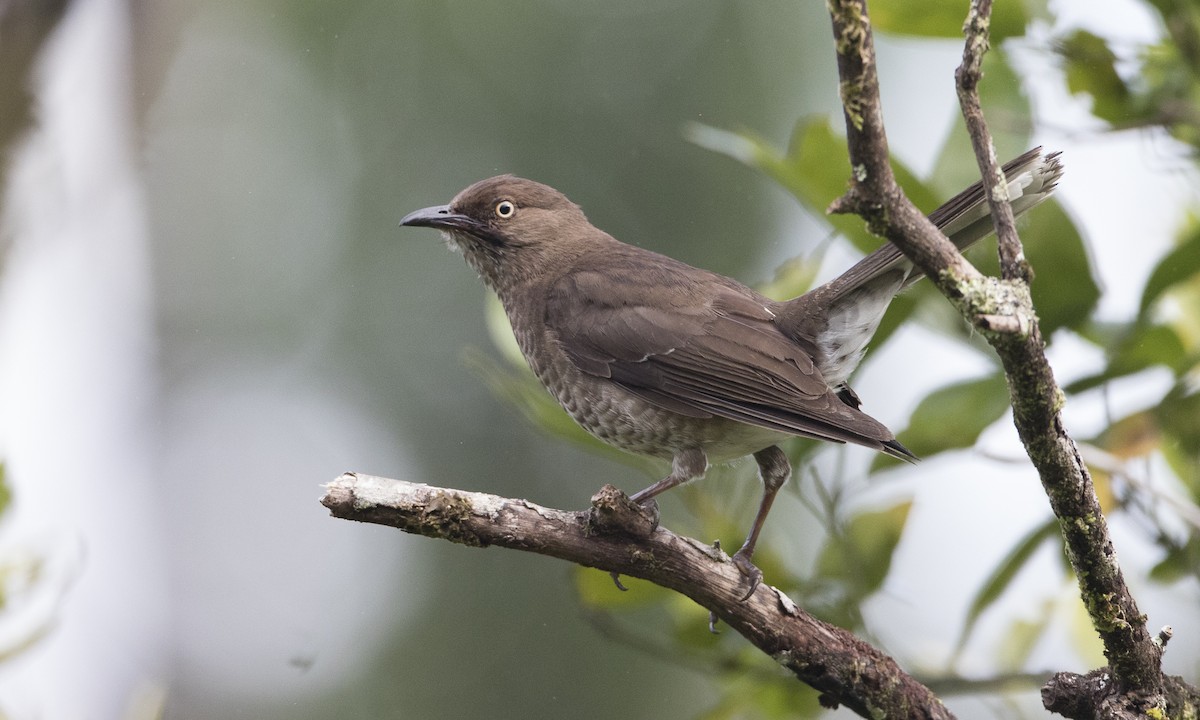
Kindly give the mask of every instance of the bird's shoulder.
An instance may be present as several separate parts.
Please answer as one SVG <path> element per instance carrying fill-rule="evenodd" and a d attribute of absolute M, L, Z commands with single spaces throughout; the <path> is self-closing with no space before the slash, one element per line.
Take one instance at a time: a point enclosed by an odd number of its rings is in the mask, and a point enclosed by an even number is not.
<path fill-rule="evenodd" d="M 774 303 L 752 289 L 730 278 L 642 248 L 619 244 L 581 257 L 550 283 L 545 295 L 569 307 L 585 302 L 589 307 L 622 309 L 650 306 L 676 315 L 730 315 L 767 322 L 775 319 L 771 307 Z"/>
<path fill-rule="evenodd" d="M 753 290 L 732 279 L 656 253 L 624 245 L 613 251 L 586 258 L 564 272 L 545 288 L 545 316 L 547 325 L 569 343 L 574 340 L 615 350 L 628 349 L 617 357 L 632 359 L 680 349 L 701 336 L 753 329 L 779 341 L 787 342 L 774 325 L 772 302 Z"/>
<path fill-rule="evenodd" d="M 669 365 L 695 373 L 711 368 L 720 372 L 777 376 L 811 396 L 825 393 L 825 383 L 814 375 L 812 352 L 780 332 L 770 300 L 729 278 L 681 263 L 668 257 L 643 251 L 623 256 L 609 255 L 564 273 L 547 291 L 544 314 L 546 325 L 564 352 L 585 372 L 606 377 L 638 369 L 628 379 L 655 366 Z"/>

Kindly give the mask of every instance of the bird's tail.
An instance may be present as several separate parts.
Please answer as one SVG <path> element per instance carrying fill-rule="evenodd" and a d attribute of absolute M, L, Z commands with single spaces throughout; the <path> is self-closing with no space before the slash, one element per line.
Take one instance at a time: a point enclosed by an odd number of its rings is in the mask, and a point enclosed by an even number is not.
<path fill-rule="evenodd" d="M 1014 216 L 1019 216 L 1049 197 L 1055 188 L 1064 171 L 1059 152 L 1043 153 L 1039 146 L 1029 151 L 1003 165 Z M 928 217 L 960 250 L 964 250 L 995 231 L 982 182 L 976 182 L 933 211 Z M 885 243 L 882 247 L 864 258 L 828 284 L 834 296 L 848 292 L 900 266 L 908 266 L 908 262 L 899 249 L 890 243 Z M 914 269 L 907 272 L 899 291 L 924 276 L 921 271 Z"/>
<path fill-rule="evenodd" d="M 840 276 L 804 295 L 781 305 L 778 321 L 787 333 L 813 341 L 819 350 L 819 366 L 827 382 L 836 387 L 843 384 L 860 360 L 883 315 L 895 294 L 924 276 L 892 243 L 885 243 L 882 247 L 865 257 Z M 1003 165 L 1014 215 L 1021 215 L 1050 196 L 1064 171 L 1058 152 L 1043 154 L 1040 146 Z M 977 182 L 948 201 L 928 216 L 961 251 L 995 231 L 982 182 Z"/>

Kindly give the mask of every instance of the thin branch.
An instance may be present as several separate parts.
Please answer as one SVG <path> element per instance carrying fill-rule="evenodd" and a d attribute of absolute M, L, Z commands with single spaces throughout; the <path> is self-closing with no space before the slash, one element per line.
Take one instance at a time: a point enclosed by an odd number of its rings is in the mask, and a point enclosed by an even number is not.
<path fill-rule="evenodd" d="M 684 594 L 705 608 L 801 680 L 821 692 L 821 703 L 828 707 L 843 705 L 864 717 L 944 719 L 953 717 L 929 689 L 902 671 L 892 658 L 840 628 L 824 623 L 798 608 L 783 592 L 763 584 L 744 602 L 745 579 L 722 551 L 655 526 L 653 518 L 616 488 L 607 485 L 593 497 L 590 510 L 573 512 L 547 508 L 522 500 L 406 482 L 347 472 L 329 485 L 321 501 L 335 517 L 396 527 L 409 532 L 476 547 L 497 546 L 543 554 L 601 570 L 641 578 Z"/>
<path fill-rule="evenodd" d="M 974 148 L 981 175 L 990 190 L 987 195 L 992 218 L 996 228 L 1002 278 L 1009 280 L 1031 280 L 1031 275 L 1016 229 L 1014 215 L 1009 203 L 1008 186 L 996 156 L 994 144 L 987 126 L 978 92 L 978 85 L 982 77 L 983 57 L 989 48 L 989 30 L 992 0 L 973 0 L 964 27 L 966 37 L 962 62 L 955 74 L 958 97 L 970 139 Z"/>
<path fill-rule="evenodd" d="M 981 678 L 971 678 L 958 676 L 940 677 L 921 677 L 922 681 L 941 696 L 958 695 L 976 695 L 1021 692 L 1030 691 L 1044 684 L 1050 673 L 1028 672 L 1030 673 L 1011 673 Z"/>

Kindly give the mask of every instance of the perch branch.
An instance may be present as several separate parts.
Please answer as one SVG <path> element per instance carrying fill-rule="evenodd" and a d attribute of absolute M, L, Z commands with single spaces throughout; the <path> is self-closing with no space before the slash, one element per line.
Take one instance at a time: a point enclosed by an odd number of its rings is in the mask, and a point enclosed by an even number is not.
<path fill-rule="evenodd" d="M 593 498 L 590 510 L 573 512 L 541 507 L 528 501 L 412 483 L 349 472 L 328 485 L 322 502 L 335 517 L 396 527 L 409 532 L 476 547 L 498 546 L 543 554 L 601 570 L 641 578 L 688 596 L 821 694 L 821 702 L 828 707 L 843 705 L 864 717 L 940 719 L 953 717 L 929 689 L 902 671 L 892 658 L 842 629 L 820 621 L 796 606 L 783 592 L 763 584 L 743 603 L 745 580 L 723 551 L 655 526 L 652 518 L 618 489 L 606 485 Z"/>

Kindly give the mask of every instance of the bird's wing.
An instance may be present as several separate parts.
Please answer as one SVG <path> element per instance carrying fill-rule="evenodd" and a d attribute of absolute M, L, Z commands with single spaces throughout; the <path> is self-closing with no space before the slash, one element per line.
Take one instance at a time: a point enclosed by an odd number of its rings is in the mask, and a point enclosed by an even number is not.
<path fill-rule="evenodd" d="M 574 271 L 557 281 L 547 296 L 546 324 L 568 357 L 586 374 L 607 378 L 636 395 L 663 408 L 692 417 L 718 416 L 765 428 L 825 440 L 856 443 L 901 456 L 910 456 L 881 423 L 841 401 L 820 375 L 809 352 L 784 336 L 773 323 L 774 315 L 751 291 L 731 284 L 715 275 L 706 277 L 717 282 L 699 282 L 687 273 L 672 273 L 669 267 L 654 267 L 650 275 L 594 269 Z"/>

